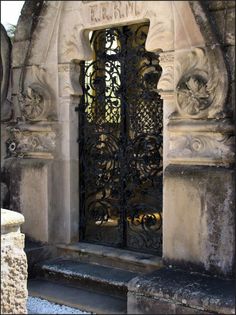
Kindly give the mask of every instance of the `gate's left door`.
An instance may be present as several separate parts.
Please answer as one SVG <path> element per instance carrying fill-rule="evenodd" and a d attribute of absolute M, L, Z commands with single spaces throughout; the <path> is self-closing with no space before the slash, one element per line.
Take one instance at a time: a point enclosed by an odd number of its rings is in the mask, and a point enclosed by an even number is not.
<path fill-rule="evenodd" d="M 96 243 L 122 247 L 123 243 L 123 227 L 121 216 L 120 202 L 122 194 L 122 183 L 120 179 L 121 168 L 120 162 L 120 158 L 122 154 L 121 137 L 121 100 L 118 96 L 118 90 L 120 87 L 121 64 L 118 60 L 119 48 L 117 38 L 118 35 L 114 29 L 110 34 L 105 30 L 93 33 L 92 43 L 96 56 L 95 60 L 86 63 L 82 65 L 83 73 L 81 74 L 83 90 L 84 90 L 80 108 L 80 211 L 80 224 L 81 238 L 86 241 Z"/>

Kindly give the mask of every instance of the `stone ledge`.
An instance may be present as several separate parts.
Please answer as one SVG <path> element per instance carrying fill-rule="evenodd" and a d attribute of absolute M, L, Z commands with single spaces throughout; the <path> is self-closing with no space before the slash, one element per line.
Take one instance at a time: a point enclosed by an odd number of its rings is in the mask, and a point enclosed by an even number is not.
<path fill-rule="evenodd" d="M 173 310 L 173 306 L 177 305 L 182 314 L 185 310 L 189 314 L 198 314 L 200 310 L 202 314 L 209 314 L 213 313 L 228 314 L 234 314 L 235 310 L 234 285 L 234 281 L 209 276 L 197 273 L 189 273 L 185 271 L 174 269 L 163 268 L 157 271 L 141 276 L 139 276 L 131 280 L 128 285 L 128 313 L 136 314 L 136 310 L 140 310 L 143 314 L 149 314 L 153 309 L 153 305 L 156 305 L 155 310 L 160 314 L 166 313 L 171 314 L 176 314 L 177 309 Z M 140 308 L 140 306 L 144 306 L 142 310 Z"/>
<path fill-rule="evenodd" d="M 5 234 L 11 232 L 17 232 L 19 229 L 21 224 L 23 224 L 25 220 L 23 215 L 17 212 L 11 210 L 3 209 L 1 207 L 1 234 Z"/>

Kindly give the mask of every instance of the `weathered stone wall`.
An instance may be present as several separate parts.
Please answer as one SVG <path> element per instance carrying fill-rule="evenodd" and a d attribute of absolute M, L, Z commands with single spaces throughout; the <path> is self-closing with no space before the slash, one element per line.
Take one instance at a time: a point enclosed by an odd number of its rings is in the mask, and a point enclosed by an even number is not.
<path fill-rule="evenodd" d="M 1 88 L 1 147 L 1 165 L 3 165 L 4 159 L 6 155 L 6 146 L 5 142 L 7 139 L 7 134 L 6 127 L 8 123 L 12 117 L 12 105 L 10 101 L 11 97 L 10 80 L 11 54 L 11 43 L 6 31 L 1 23 L 1 51 L 0 66 Z M 7 185 L 5 181 L 4 174 L 1 169 L 1 207 L 6 207 L 7 205 L 8 193 L 8 189 Z"/>
<path fill-rule="evenodd" d="M 1 209 L 1 314 L 27 314 L 26 303 L 28 295 L 27 286 L 27 262 L 26 255 L 24 251 L 24 235 L 20 231 L 20 226 L 24 221 L 23 215 L 9 210 Z"/>
<path fill-rule="evenodd" d="M 214 97 L 221 97 L 225 92 L 225 99 L 218 99 L 217 103 L 223 105 L 222 111 L 210 113 L 214 106 L 209 107 L 209 112 L 204 114 L 204 109 L 197 112 L 197 108 L 192 105 L 197 98 L 193 96 L 196 84 L 193 88 L 191 97 L 188 90 L 181 90 L 182 82 L 177 80 L 175 90 L 181 111 L 178 117 L 169 116 L 168 130 L 170 134 L 169 149 L 168 153 L 170 164 L 166 167 L 164 175 L 164 237 L 163 244 L 164 250 L 163 254 L 166 264 L 198 269 L 228 275 L 234 274 L 235 256 L 235 217 L 234 213 L 235 195 L 233 157 L 235 143 L 233 122 L 235 118 L 235 102 L 233 97 L 234 74 L 234 57 L 230 55 L 235 52 L 234 23 L 235 19 L 234 2 L 230 1 L 211 1 L 202 3 L 204 11 L 196 1 L 189 1 L 197 23 L 205 41 L 206 55 L 212 63 L 212 67 L 208 74 L 218 81 L 217 88 L 213 93 Z M 185 79 L 189 76 L 193 79 L 197 73 L 194 69 L 194 63 L 199 61 L 198 69 L 206 67 L 200 65 L 206 58 L 195 50 L 196 56 L 189 61 L 193 68 L 189 71 L 185 70 L 189 62 L 187 54 L 179 49 L 176 60 L 182 64 L 182 74 Z M 225 64 L 226 69 L 216 70 L 219 64 Z M 225 85 L 219 88 L 225 75 Z M 221 54 L 222 58 L 216 57 L 217 51 Z M 181 92 L 185 93 L 182 99 Z M 210 79 L 208 86 L 212 83 Z M 220 146 L 224 143 L 224 148 Z"/>

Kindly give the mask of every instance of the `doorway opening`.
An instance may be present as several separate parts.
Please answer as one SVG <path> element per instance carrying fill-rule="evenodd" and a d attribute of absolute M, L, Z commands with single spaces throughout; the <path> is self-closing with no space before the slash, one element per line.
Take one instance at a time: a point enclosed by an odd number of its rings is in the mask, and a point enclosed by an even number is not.
<path fill-rule="evenodd" d="M 79 108 L 79 117 L 80 205 L 80 239 L 86 242 L 118 247 L 143 252 L 147 252 L 162 255 L 162 200 L 163 148 L 163 103 L 157 91 L 157 84 L 161 74 L 161 69 L 157 53 L 145 51 L 145 43 L 150 23 L 135 24 L 94 31 L 91 37 L 91 43 L 94 53 L 93 61 L 81 61 L 81 83 L 83 90 L 83 94 Z"/>

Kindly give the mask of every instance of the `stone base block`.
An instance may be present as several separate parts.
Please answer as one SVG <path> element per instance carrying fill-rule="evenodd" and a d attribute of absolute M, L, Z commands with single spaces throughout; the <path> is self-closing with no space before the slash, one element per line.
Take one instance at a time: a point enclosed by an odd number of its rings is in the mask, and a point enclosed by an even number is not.
<path fill-rule="evenodd" d="M 209 273 L 227 276 L 232 276 L 234 272 L 235 262 L 235 211 L 234 207 L 235 203 L 235 182 L 234 171 L 232 168 L 198 165 L 193 166 L 187 165 L 169 165 L 165 170 L 164 179 L 163 210 L 163 257 L 165 261 L 173 266 L 183 266 L 184 264 L 188 267 L 191 264 L 203 272 L 208 271 Z"/>
<path fill-rule="evenodd" d="M 129 282 L 128 289 L 128 314 L 211 314 L 215 313 L 222 314 L 235 314 L 234 282 L 231 280 L 226 280 L 196 273 L 187 273 L 181 270 L 162 268 L 162 269 L 146 275 L 136 277 Z"/>

